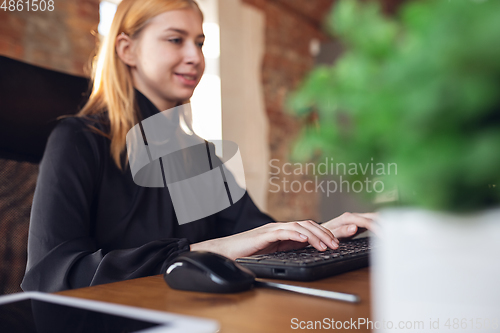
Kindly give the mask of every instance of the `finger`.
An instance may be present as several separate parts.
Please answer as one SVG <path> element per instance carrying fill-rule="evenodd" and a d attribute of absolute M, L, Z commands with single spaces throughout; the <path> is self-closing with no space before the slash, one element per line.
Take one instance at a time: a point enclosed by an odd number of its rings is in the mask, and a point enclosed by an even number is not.
<path fill-rule="evenodd" d="M 293 241 L 280 241 L 278 245 L 276 251 L 286 251 L 293 250 L 302 249 L 308 246 L 310 244 L 306 242 L 304 243 L 300 243 Z"/>
<path fill-rule="evenodd" d="M 289 240 L 303 243 L 304 242 L 308 242 L 309 238 L 308 236 L 304 234 L 297 230 L 292 230 L 285 227 L 286 223 L 279 223 L 284 226 L 277 226 L 277 229 L 273 230 L 272 232 L 268 232 L 263 235 L 267 238 L 264 240 L 268 243 L 272 243 L 278 241 L 287 241 Z"/>
<path fill-rule="evenodd" d="M 339 241 L 334 235 L 331 231 L 321 226 L 312 220 L 308 220 L 304 221 L 299 221 L 299 224 L 311 231 L 314 235 L 318 237 L 323 244 L 319 243 L 322 248 L 324 244 L 333 249 L 337 249 L 339 245 Z"/>
<path fill-rule="evenodd" d="M 326 245 L 312 232 L 308 229 L 304 227 L 298 222 L 286 222 L 284 223 L 280 223 L 275 225 L 277 235 L 271 236 L 270 242 L 277 240 L 286 240 L 285 236 L 282 237 L 280 234 L 286 234 L 286 231 L 297 233 L 301 240 L 305 237 L 307 242 L 319 250 L 322 251 L 326 249 Z M 273 232 L 269 234 L 275 234 Z M 294 239 L 293 237 L 289 239 Z"/>
<path fill-rule="evenodd" d="M 379 213 L 353 213 L 353 214 L 367 218 L 373 220 L 377 220 L 379 217 Z"/>
<path fill-rule="evenodd" d="M 303 238 L 303 236 L 307 237 L 307 241 L 318 250 L 323 251 L 327 249 L 327 247 L 334 249 L 338 248 L 338 240 L 336 240 L 332 233 L 323 231 L 321 228 L 316 227 L 317 223 L 313 221 L 294 221 L 296 222 L 280 223 L 276 223 L 273 227 L 277 230 L 286 229 L 290 229 L 294 230 L 299 233 L 300 237 Z M 272 242 L 278 240 L 275 237 L 271 237 L 268 241 Z M 280 239 L 279 240 L 286 240 L 286 238 Z"/>
<path fill-rule="evenodd" d="M 335 239 L 336 239 L 335 235 L 327 228 L 326 228 L 320 224 L 313 220 L 306 220 L 309 221 L 315 226 L 319 228 L 323 231 L 325 232 Z M 338 242 L 338 239 L 337 240 Z"/>
<path fill-rule="evenodd" d="M 338 244 L 336 242 L 333 237 L 328 234 L 320 229 L 314 226 L 311 222 L 307 221 L 302 221 L 300 222 L 295 222 L 289 223 L 291 227 L 303 234 L 307 236 L 309 243 L 317 249 L 323 251 L 327 249 L 327 247 L 334 249 L 338 248 Z"/>
<path fill-rule="evenodd" d="M 362 227 L 367 229 L 377 234 L 379 233 L 379 231 L 376 225 L 372 220 L 356 214 L 350 213 L 344 213 L 344 214 L 340 216 L 341 220 L 341 225 L 345 225 L 346 224 L 350 225 L 354 225 L 358 227 Z M 344 237 L 342 236 L 336 235 L 339 237 Z"/>
<path fill-rule="evenodd" d="M 334 231 L 338 238 L 346 238 L 354 236 L 357 233 L 366 230 L 365 228 L 359 228 L 355 225 L 354 224 L 350 225 L 344 225 L 335 229 Z"/>
<path fill-rule="evenodd" d="M 322 232 L 326 233 L 329 237 L 333 239 L 337 245 L 339 244 L 339 240 L 335 236 L 329 229 L 322 226 L 313 220 L 308 220 L 304 221 L 298 221 L 301 222 L 309 222 L 311 225 L 312 226 L 317 228 Z"/>

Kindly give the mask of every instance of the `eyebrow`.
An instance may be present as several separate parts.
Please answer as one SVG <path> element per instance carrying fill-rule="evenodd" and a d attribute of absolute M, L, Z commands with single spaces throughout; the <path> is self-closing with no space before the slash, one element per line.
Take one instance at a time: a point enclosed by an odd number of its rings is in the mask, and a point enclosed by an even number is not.
<path fill-rule="evenodd" d="M 188 32 L 182 29 L 174 28 L 168 28 L 164 30 L 164 32 L 167 31 L 174 31 L 179 33 L 183 35 L 188 35 Z M 196 37 L 198 38 L 201 37 L 205 38 L 205 35 L 204 34 L 200 34 Z"/>

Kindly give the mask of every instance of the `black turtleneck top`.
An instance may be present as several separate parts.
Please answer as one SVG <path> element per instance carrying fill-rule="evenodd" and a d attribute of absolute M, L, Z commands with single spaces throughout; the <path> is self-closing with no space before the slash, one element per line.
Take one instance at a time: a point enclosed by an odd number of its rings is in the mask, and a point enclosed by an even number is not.
<path fill-rule="evenodd" d="M 118 281 L 163 273 L 168 265 L 178 254 L 189 250 L 190 244 L 252 229 L 273 221 L 270 217 L 260 211 L 247 194 L 232 206 L 211 216 L 183 225 L 178 224 L 168 188 L 156 188 L 142 187 L 135 184 L 128 166 L 120 172 L 110 155 L 110 140 L 90 130 L 88 123 L 105 131 L 105 125 L 79 117 L 70 117 L 60 122 L 50 135 L 40 167 L 32 208 L 28 244 L 28 261 L 25 276 L 21 286 L 26 291 L 36 291 L 52 292 Z M 160 112 L 143 94 L 136 90 L 136 100 L 143 120 Z"/>

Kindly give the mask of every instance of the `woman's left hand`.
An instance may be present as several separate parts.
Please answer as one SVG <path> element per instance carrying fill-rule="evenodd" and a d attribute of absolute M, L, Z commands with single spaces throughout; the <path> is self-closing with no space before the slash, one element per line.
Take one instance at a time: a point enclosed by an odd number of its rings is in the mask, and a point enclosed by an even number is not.
<path fill-rule="evenodd" d="M 361 232 L 367 229 L 375 233 L 376 234 L 380 234 L 376 224 L 374 222 L 378 215 L 377 213 L 350 213 L 346 212 L 340 216 L 320 225 L 328 229 L 338 238 L 346 238 L 351 237 L 355 235 L 359 232 Z"/>

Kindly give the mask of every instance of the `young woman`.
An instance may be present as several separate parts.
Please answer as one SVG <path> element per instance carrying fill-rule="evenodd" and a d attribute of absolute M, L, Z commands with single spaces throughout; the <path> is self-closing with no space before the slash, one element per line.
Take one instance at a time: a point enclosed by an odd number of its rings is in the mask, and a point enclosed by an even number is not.
<path fill-rule="evenodd" d="M 100 49 L 93 75 L 93 88 L 88 102 L 76 117 L 67 118 L 60 122 L 50 136 L 41 165 L 33 203 L 29 235 L 27 271 L 22 284 L 22 289 L 52 292 L 163 273 L 172 259 L 181 252 L 192 250 L 206 250 L 219 253 L 233 259 L 244 256 L 312 245 L 319 250 L 338 247 L 338 237 L 352 236 L 359 227 L 372 229 L 371 214 L 345 214 L 322 225 L 309 221 L 278 223 L 259 211 L 247 194 L 231 207 L 208 217 L 186 224 L 178 224 L 168 189 L 141 187 L 133 182 L 126 156 L 126 134 L 138 121 L 187 102 L 191 96 L 204 71 L 202 13 L 193 0 L 124 0 L 119 5 L 109 33 Z"/>

